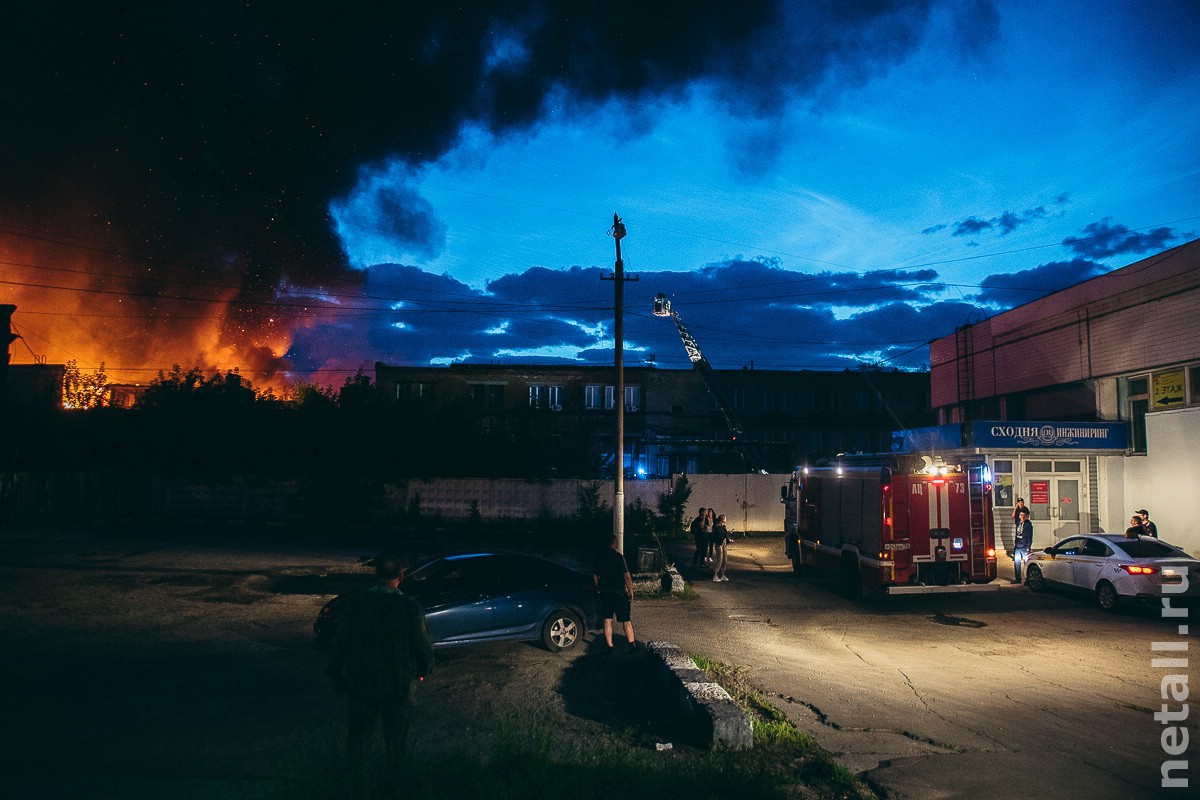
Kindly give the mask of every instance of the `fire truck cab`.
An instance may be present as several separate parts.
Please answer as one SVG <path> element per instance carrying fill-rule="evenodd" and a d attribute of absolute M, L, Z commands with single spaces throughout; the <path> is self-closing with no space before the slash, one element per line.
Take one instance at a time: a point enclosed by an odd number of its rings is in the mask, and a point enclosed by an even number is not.
<path fill-rule="evenodd" d="M 848 456 L 822 466 L 797 468 L 781 491 L 784 513 L 785 551 L 797 576 L 813 573 L 834 579 L 845 594 L 854 597 L 867 593 L 903 594 L 972 591 L 997 588 L 995 546 L 991 501 L 991 482 L 986 465 L 946 465 L 933 456 L 883 454 L 875 456 Z"/>

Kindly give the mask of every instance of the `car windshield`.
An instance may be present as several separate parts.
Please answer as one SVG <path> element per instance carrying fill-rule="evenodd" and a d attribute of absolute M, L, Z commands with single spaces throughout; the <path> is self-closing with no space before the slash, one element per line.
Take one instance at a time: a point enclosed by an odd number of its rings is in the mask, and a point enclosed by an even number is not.
<path fill-rule="evenodd" d="M 1113 545 L 1134 558 L 1159 558 L 1186 555 L 1172 546 L 1158 540 L 1150 538 L 1141 538 L 1136 540 L 1122 541 Z"/>

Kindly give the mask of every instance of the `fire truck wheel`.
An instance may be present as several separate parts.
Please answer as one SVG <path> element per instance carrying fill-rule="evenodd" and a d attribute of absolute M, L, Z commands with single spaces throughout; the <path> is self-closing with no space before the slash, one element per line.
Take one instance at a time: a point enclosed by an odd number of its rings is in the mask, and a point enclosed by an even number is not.
<path fill-rule="evenodd" d="M 793 573 L 797 576 L 802 577 L 804 572 L 803 565 L 803 553 L 798 549 L 792 554 L 791 562 Z"/>
<path fill-rule="evenodd" d="M 1039 567 L 1031 565 L 1027 567 L 1026 574 L 1026 578 L 1025 582 L 1032 591 L 1039 592 L 1045 590 L 1045 582 L 1042 573 Z"/>
<path fill-rule="evenodd" d="M 1111 613 L 1117 613 L 1120 609 L 1120 597 L 1113 584 L 1107 581 L 1101 581 L 1096 588 L 1096 595 L 1099 606 L 1105 611 Z"/>

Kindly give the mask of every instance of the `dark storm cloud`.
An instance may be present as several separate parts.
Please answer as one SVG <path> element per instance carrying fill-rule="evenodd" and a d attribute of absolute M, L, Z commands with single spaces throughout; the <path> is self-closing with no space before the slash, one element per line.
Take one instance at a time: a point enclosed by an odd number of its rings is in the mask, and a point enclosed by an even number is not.
<path fill-rule="evenodd" d="M 962 324 L 963 311 L 953 303 L 947 316 L 936 311 L 945 304 L 930 305 L 939 287 L 937 273 L 927 269 L 895 272 L 799 274 L 781 268 L 773 258 L 716 263 L 698 271 L 640 272 L 625 285 L 625 359 L 630 365 L 650 361 L 671 369 L 691 366 L 673 321 L 652 315 L 655 294 L 663 290 L 714 368 L 739 368 L 753 361 L 759 368 L 853 368 L 867 361 L 908 355 L 890 366 L 919 367 L 925 362 L 921 344 Z M 576 267 L 562 272 L 537 268 L 492 281 L 483 291 L 409 266 L 385 265 L 372 269 L 366 292 L 381 308 L 366 317 L 338 318 L 299 334 L 289 358 L 301 369 L 316 369 L 336 357 L 347 344 L 388 363 L 416 365 L 461 360 L 482 364 L 507 357 L 526 362 L 612 363 L 613 287 L 609 270 Z M 861 307 L 859 312 L 835 314 L 835 310 Z"/>
<path fill-rule="evenodd" d="M 369 189 L 355 193 L 352 200 L 333 204 L 332 212 L 339 224 L 383 238 L 417 256 L 433 260 L 440 255 L 445 245 L 447 230 L 445 223 L 438 218 L 431 203 L 410 186 L 402 182 L 374 182 Z"/>
<path fill-rule="evenodd" d="M 584 106 L 616 97 L 650 100 L 683 92 L 696 81 L 708 82 L 734 113 L 769 119 L 784 95 L 808 92 L 822 82 L 861 79 L 898 61 L 920 41 L 933 0 L 902 0 L 878 5 L 704 0 L 571 4 L 562 8 L 531 0 L 477 0 L 463 3 L 401 3 L 300 13 L 293 4 L 185 2 L 156 6 L 130 2 L 21 4 L 8 10 L 0 41 L 10 65 L 0 85 L 0 153 L 6 166 L 0 205 L 40 227 L 71 227 L 75 233 L 113 233 L 163 256 L 209 258 L 216 247 L 232 249 L 257 273 L 326 276 L 343 265 L 326 206 L 351 188 L 361 166 L 393 156 L 420 165 L 447 152 L 468 120 L 495 132 L 528 127 L 540 119 L 548 99 Z"/>
<path fill-rule="evenodd" d="M 954 224 L 953 236 L 973 236 L 985 231 L 994 230 L 1001 236 L 1008 235 L 1021 226 L 1031 221 L 1045 217 L 1047 213 L 1046 207 L 1040 206 L 1021 212 L 1004 211 L 1001 215 L 987 219 L 976 217 L 971 217 Z M 926 229 L 927 233 L 934 229 Z"/>
<path fill-rule="evenodd" d="M 975 215 L 952 224 L 938 223 L 925 228 L 920 232 L 927 235 L 935 234 L 947 228 L 952 228 L 951 235 L 955 237 L 976 236 L 984 232 L 993 231 L 1000 236 L 1008 235 L 1024 225 L 1047 216 L 1057 208 L 1066 205 L 1069 201 L 1069 195 L 1064 192 L 1055 197 L 1051 204 L 1051 208 L 1041 205 L 1021 211 L 1005 211 L 998 215 L 989 217 Z"/>
<path fill-rule="evenodd" d="M 982 283 L 978 299 L 980 304 L 999 309 L 1005 309 L 1025 304 L 1048 294 L 1090 279 L 1108 271 L 1104 265 L 1088 259 L 1078 258 L 1067 261 L 1059 261 L 1043 264 L 1033 268 L 1014 273 L 988 276 Z"/>
<path fill-rule="evenodd" d="M 1083 235 L 1079 237 L 1069 237 L 1063 240 L 1063 244 L 1079 256 L 1095 259 L 1103 259 L 1118 255 L 1133 254 L 1140 254 L 1153 250 L 1161 250 L 1178 237 L 1172 228 L 1162 227 L 1143 232 L 1133 231 L 1121 224 L 1112 224 L 1109 216 L 1098 222 L 1089 224 L 1083 230 Z"/>
<path fill-rule="evenodd" d="M 779 132 L 770 127 L 787 98 L 836 96 L 838 88 L 863 82 L 905 59 L 919 45 L 937 4 L 952 8 L 960 23 L 943 46 L 958 52 L 973 52 L 995 36 L 995 14 L 989 3 L 924 0 L 859 3 L 698 0 L 554 4 L 533 0 L 471 0 L 454 3 L 399 3 L 305 9 L 283 2 L 228 3 L 194 0 L 158 5 L 126 2 L 21 3 L 6 9 L 0 40 L 9 68 L 0 73 L 0 212 L 13 225 L 74 238 L 169 267 L 133 273 L 142 276 L 218 273 L 241 286 L 224 326 L 228 346 L 249 355 L 255 319 L 232 316 L 277 293 L 281 286 L 328 285 L 350 280 L 329 207 L 358 183 L 364 167 L 397 161 L 415 168 L 447 153 L 469 123 L 498 134 L 531 130 L 551 110 L 560 115 L 619 98 L 648 126 L 658 99 L 680 97 L 702 84 L 725 104 L 730 120 L 754 123 L 742 170 L 772 157 Z M 379 313 L 331 311 L 336 319 L 294 329 L 292 354 L 306 362 L 381 346 L 416 361 L 455 342 L 476 353 L 503 334 L 470 333 L 467 326 L 407 317 L 379 324 Z M 446 234 L 431 208 L 403 191 L 374 193 L 368 207 L 341 210 L 367 216 L 375 230 L 409 243 L 414 258 L 437 253 Z M 137 292 L 151 298 L 160 290 L 153 278 L 137 277 Z M 345 339 L 339 344 L 319 340 L 314 332 L 324 327 Z M 415 331 L 441 338 L 417 344 Z"/>

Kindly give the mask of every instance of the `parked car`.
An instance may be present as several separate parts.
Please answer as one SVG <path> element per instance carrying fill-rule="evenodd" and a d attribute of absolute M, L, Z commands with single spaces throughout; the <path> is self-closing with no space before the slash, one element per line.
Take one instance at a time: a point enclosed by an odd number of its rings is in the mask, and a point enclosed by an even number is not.
<path fill-rule="evenodd" d="M 592 576 L 539 557 L 509 552 L 473 552 L 434 558 L 408 573 L 400 588 L 419 602 L 425 611 L 427 627 L 435 648 L 489 641 L 539 641 L 550 651 L 564 651 L 576 646 L 589 630 L 597 627 L 595 595 Z M 340 617 L 351 594 L 337 596 L 322 607 L 313 626 L 319 647 L 327 649 L 335 638 Z"/>
<path fill-rule="evenodd" d="M 1124 602 L 1134 599 L 1160 601 L 1165 595 L 1174 598 L 1176 606 L 1195 602 L 1200 595 L 1200 561 L 1179 548 L 1152 537 L 1128 538 L 1121 535 L 1092 534 L 1069 537 L 1050 547 L 1029 554 L 1025 567 L 1025 582 L 1033 591 L 1041 591 L 1050 585 L 1059 585 L 1093 593 L 1100 607 L 1106 611 L 1116 612 Z M 1186 582 L 1184 591 L 1172 593 L 1170 588 L 1182 586 Z"/>

